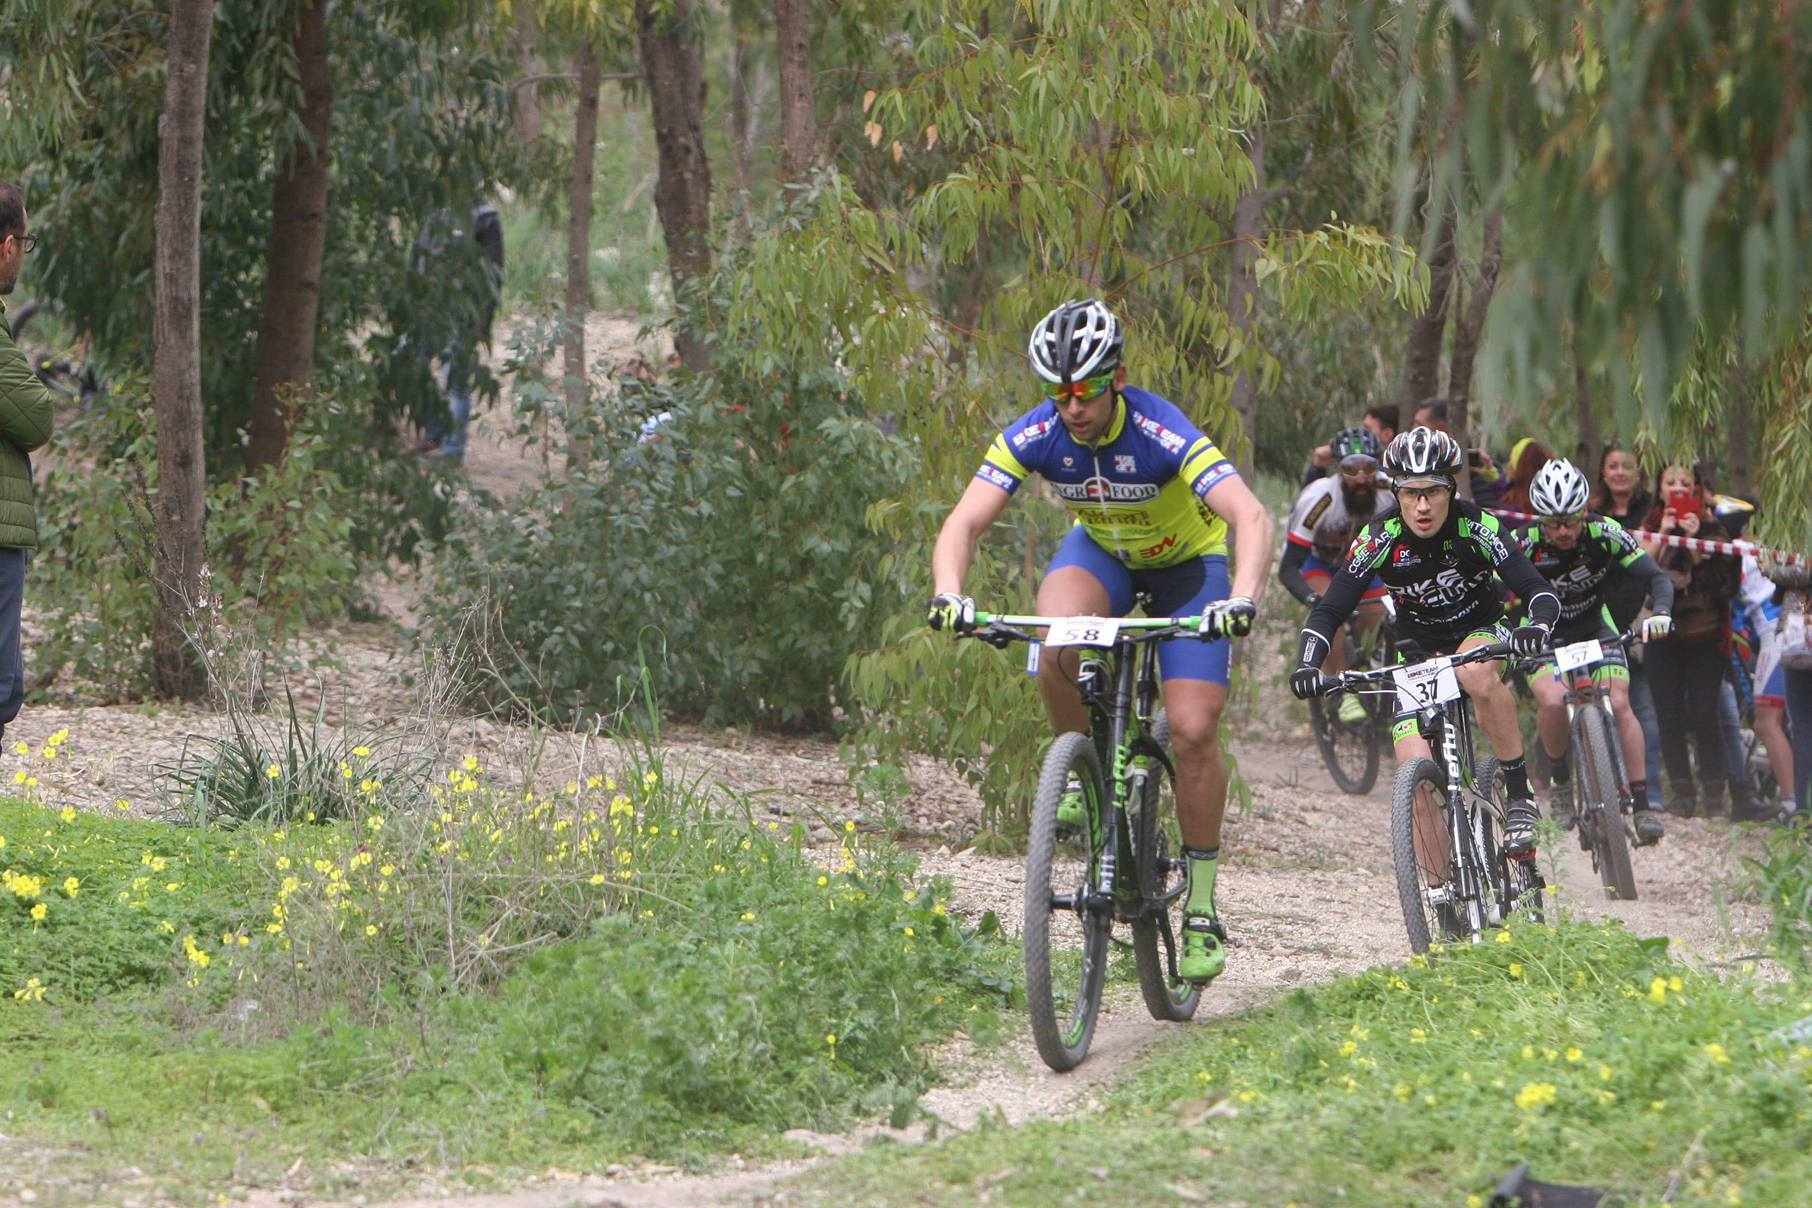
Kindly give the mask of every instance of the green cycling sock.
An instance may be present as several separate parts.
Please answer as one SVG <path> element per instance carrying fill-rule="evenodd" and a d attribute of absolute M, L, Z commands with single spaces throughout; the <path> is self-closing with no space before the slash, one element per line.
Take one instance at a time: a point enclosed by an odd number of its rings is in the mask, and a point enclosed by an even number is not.
<path fill-rule="evenodd" d="M 1182 850 L 1187 861 L 1189 886 L 1185 909 L 1185 914 L 1215 917 L 1214 890 L 1219 850 L 1200 850 L 1185 846 Z"/>

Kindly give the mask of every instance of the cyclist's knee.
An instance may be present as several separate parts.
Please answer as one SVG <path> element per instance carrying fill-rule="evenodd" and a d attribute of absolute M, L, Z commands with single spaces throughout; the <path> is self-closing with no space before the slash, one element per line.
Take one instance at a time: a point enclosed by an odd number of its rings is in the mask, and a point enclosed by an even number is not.
<path fill-rule="evenodd" d="M 1219 751 L 1220 708 L 1206 707 L 1167 714 L 1171 745 L 1178 754 L 1187 757 L 1217 758 Z"/>
<path fill-rule="evenodd" d="M 1499 668 L 1496 662 L 1470 664 L 1456 669 L 1457 678 L 1467 693 L 1475 698 L 1491 698 L 1505 689 L 1499 675 Z"/>

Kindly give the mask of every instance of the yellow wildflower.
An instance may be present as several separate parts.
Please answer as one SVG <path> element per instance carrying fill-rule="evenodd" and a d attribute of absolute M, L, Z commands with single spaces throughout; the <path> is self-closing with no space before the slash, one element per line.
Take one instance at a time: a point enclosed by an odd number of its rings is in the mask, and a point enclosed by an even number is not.
<path fill-rule="evenodd" d="M 63 889 L 67 897 L 74 899 L 77 895 L 79 890 L 80 884 L 79 878 L 72 875 L 66 878 L 63 884 Z"/>
<path fill-rule="evenodd" d="M 1530 1110 L 1554 1103 L 1557 1098 L 1557 1088 L 1552 1082 L 1526 1083 L 1514 1096 L 1516 1106 L 1524 1110 Z"/>
<path fill-rule="evenodd" d="M 1704 1044 L 1703 1050 L 1712 1061 L 1717 1064 L 1729 1064 L 1730 1058 L 1722 1045 L 1716 1042 Z"/>
<path fill-rule="evenodd" d="M 25 986 L 13 992 L 13 999 L 20 1001 L 42 1001 L 46 988 L 40 979 L 36 977 L 29 977 Z"/>
<path fill-rule="evenodd" d="M 47 917 L 48 911 L 48 905 L 42 902 L 39 902 L 31 908 L 30 917 L 35 921 L 42 921 Z"/>
<path fill-rule="evenodd" d="M 367 758 L 371 753 L 368 747 L 361 745 L 354 748 L 352 753 L 359 758 Z"/>

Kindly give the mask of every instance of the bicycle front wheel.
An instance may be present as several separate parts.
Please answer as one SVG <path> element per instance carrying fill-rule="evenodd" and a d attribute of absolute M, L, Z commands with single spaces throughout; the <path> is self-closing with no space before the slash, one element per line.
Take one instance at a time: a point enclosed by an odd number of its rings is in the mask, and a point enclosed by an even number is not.
<path fill-rule="evenodd" d="M 1576 733 L 1583 764 L 1580 771 L 1586 809 L 1581 812 L 1580 824 L 1589 827 L 1588 836 L 1594 864 L 1607 897 L 1616 900 L 1636 900 L 1637 892 L 1621 804 L 1617 772 L 1612 762 L 1613 750 L 1608 719 L 1599 707 L 1581 708 Z"/>
<path fill-rule="evenodd" d="M 1088 1051 L 1100 1006 L 1112 912 L 1090 906 L 1099 889 L 1100 851 L 1104 841 L 1105 791 L 1098 756 L 1087 734 L 1070 733 L 1057 736 L 1045 760 L 1032 807 L 1026 869 L 1023 936 L 1029 1021 L 1040 1056 L 1053 1070 L 1066 1071 L 1080 1063 Z M 1060 826 L 1057 812 L 1066 793 L 1078 794 L 1085 823 L 1079 830 Z"/>
<path fill-rule="evenodd" d="M 1420 758 L 1401 765 L 1394 784 L 1391 823 L 1391 844 L 1399 897 L 1412 950 L 1417 953 L 1425 952 L 1434 938 L 1459 938 L 1461 912 L 1450 896 L 1459 892 L 1459 879 L 1452 845 L 1445 777 L 1433 759 Z"/>
<path fill-rule="evenodd" d="M 1175 977 L 1175 957 L 1180 938 L 1188 883 L 1172 780 L 1160 762 L 1147 756 L 1149 770 L 1134 820 L 1134 846 L 1142 905 L 1133 927 L 1133 949 L 1142 993 L 1151 1017 L 1162 1021 L 1183 1022 L 1192 1018 L 1200 1001 L 1200 987 Z M 1161 712 L 1153 724 L 1152 737 L 1161 748 L 1169 749 L 1167 720 Z"/>
<path fill-rule="evenodd" d="M 1347 794 L 1362 795 L 1369 793 L 1376 782 L 1380 760 L 1380 725 L 1377 711 L 1368 707 L 1362 719 L 1350 722 L 1340 719 L 1338 698 L 1316 696 L 1309 700 L 1312 727 L 1324 764 L 1337 787 Z"/>

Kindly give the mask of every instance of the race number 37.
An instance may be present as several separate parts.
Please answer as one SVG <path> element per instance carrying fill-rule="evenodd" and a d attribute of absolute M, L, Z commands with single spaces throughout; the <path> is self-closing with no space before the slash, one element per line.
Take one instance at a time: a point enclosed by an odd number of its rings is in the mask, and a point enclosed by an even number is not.
<path fill-rule="evenodd" d="M 1068 646 L 1110 647 L 1114 644 L 1120 622 L 1115 618 L 1085 617 L 1069 617 L 1053 623 L 1043 643 L 1049 647 Z"/>
<path fill-rule="evenodd" d="M 1396 669 L 1393 675 L 1396 687 L 1399 712 L 1415 712 L 1457 699 L 1461 692 L 1451 659 L 1438 658 L 1413 665 Z"/>

